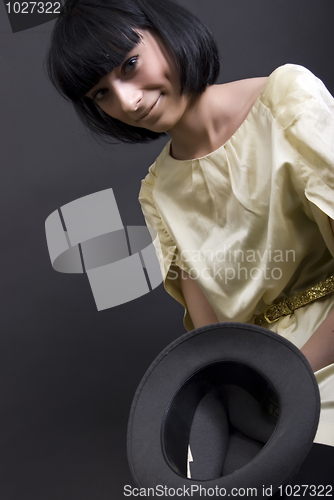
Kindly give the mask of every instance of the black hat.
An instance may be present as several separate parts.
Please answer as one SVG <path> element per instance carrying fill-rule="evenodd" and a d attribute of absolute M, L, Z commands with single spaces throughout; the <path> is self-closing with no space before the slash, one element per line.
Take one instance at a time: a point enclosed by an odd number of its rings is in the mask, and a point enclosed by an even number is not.
<path fill-rule="evenodd" d="M 194 497 L 232 495 L 238 499 L 237 490 L 243 498 L 252 487 L 252 496 L 259 498 L 275 494 L 279 486 L 290 482 L 309 452 L 317 429 L 320 409 L 319 390 L 312 370 L 303 354 L 290 342 L 267 329 L 242 323 L 221 323 L 200 328 L 185 334 L 165 348 L 150 366 L 136 391 L 131 410 L 128 428 L 128 458 L 132 475 L 138 487 L 156 489 L 157 493 L 165 490 L 166 496 L 183 492 Z"/>

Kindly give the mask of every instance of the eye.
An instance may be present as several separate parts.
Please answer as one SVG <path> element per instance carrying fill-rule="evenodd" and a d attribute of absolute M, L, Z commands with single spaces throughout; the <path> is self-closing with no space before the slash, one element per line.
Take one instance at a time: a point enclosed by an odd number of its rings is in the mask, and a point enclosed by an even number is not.
<path fill-rule="evenodd" d="M 136 67 L 138 59 L 138 55 L 134 56 L 125 61 L 123 65 L 122 66 L 122 72 L 125 74 L 127 74 L 133 71 Z"/>
<path fill-rule="evenodd" d="M 103 100 L 108 91 L 108 89 L 104 88 L 105 89 L 100 89 L 95 92 L 94 93 L 92 97 L 93 100 L 97 102 Z"/>

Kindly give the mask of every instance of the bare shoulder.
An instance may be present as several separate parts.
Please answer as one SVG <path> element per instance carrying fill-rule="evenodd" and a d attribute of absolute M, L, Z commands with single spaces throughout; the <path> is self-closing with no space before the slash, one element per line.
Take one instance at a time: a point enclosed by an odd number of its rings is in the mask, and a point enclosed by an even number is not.
<path fill-rule="evenodd" d="M 240 97 L 243 97 L 245 104 L 249 102 L 251 107 L 261 93 L 264 86 L 268 78 L 269 77 L 259 77 L 257 78 L 252 78 L 235 81 L 227 84 L 230 88 L 230 92 L 240 99 Z"/>
<path fill-rule="evenodd" d="M 224 136 L 225 140 L 229 139 L 242 124 L 261 93 L 268 77 L 259 77 L 235 81 L 217 86 L 220 93 L 223 97 L 223 103 L 225 111 L 229 117 L 228 126 L 225 125 Z"/>
<path fill-rule="evenodd" d="M 268 79 L 267 75 L 266 77 L 262 77 L 247 79 L 246 82 L 249 82 L 249 86 L 254 89 L 255 93 L 260 94 L 264 86 Z"/>

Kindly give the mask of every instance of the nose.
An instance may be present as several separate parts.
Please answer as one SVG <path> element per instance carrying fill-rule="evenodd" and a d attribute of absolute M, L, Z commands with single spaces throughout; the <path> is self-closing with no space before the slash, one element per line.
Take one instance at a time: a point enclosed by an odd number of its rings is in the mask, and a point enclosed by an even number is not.
<path fill-rule="evenodd" d="M 143 97 L 143 93 L 141 89 L 140 89 L 135 85 L 131 82 L 118 82 L 114 87 L 114 91 L 118 99 L 122 109 L 125 112 L 133 112 L 137 110 L 141 102 Z"/>

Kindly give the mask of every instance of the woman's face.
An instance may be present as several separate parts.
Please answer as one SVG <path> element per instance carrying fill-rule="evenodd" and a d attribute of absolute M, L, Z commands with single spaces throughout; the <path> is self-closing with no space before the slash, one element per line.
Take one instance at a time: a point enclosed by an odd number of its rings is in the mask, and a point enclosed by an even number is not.
<path fill-rule="evenodd" d="M 159 38 L 147 30 L 137 31 L 141 38 L 141 42 L 130 51 L 123 63 L 105 76 L 85 95 L 94 100 L 97 105 L 108 115 L 130 125 L 148 129 L 155 132 L 164 132 L 170 130 L 181 118 L 186 109 L 189 97 L 180 94 L 179 77 L 174 63 Z"/>

